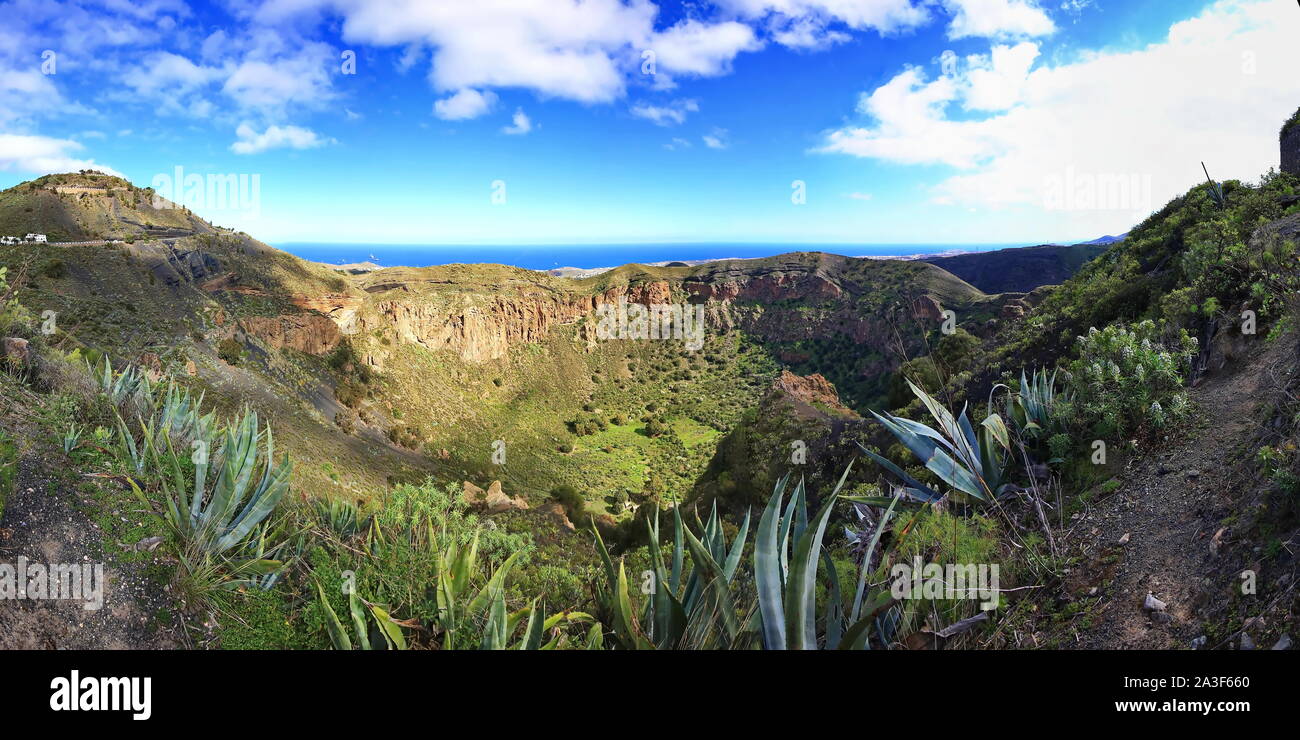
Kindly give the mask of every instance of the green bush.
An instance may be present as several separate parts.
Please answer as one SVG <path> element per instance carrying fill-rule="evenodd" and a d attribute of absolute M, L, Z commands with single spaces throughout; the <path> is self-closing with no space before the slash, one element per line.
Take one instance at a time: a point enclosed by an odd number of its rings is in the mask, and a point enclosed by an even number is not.
<path fill-rule="evenodd" d="M 1100 330 L 1094 328 L 1077 340 L 1077 358 L 1071 364 L 1070 386 L 1075 397 L 1071 405 L 1076 421 L 1098 436 L 1112 438 L 1141 431 L 1145 428 L 1158 428 L 1184 417 L 1188 409 L 1182 371 L 1197 348 L 1197 341 L 1180 328 L 1170 340 L 1163 340 L 1154 321 L 1145 320 L 1130 327 L 1117 323 Z"/>
<path fill-rule="evenodd" d="M 228 337 L 220 342 L 217 348 L 218 356 L 225 362 L 230 365 L 235 366 L 239 364 L 244 355 L 244 347 L 239 341 L 232 337 Z"/>

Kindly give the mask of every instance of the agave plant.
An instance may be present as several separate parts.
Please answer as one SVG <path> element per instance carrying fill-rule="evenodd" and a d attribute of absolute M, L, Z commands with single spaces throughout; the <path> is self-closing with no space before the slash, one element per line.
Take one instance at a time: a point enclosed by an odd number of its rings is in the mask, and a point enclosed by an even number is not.
<path fill-rule="evenodd" d="M 182 455 L 166 434 L 156 441 L 146 430 L 146 441 L 151 459 L 158 469 L 166 499 L 166 519 L 184 542 L 209 555 L 220 555 L 241 544 L 270 513 L 288 491 L 292 465 L 286 456 L 275 464 L 272 434 L 269 425 L 262 431 L 256 412 L 247 411 L 225 431 L 224 442 L 218 453 L 208 439 L 196 440 L 196 451 L 191 458 L 194 470 L 192 484 L 183 472 Z M 208 471 L 211 464 L 218 469 L 216 480 L 209 485 Z"/>
<path fill-rule="evenodd" d="M 133 401 L 143 409 L 152 407 L 152 388 L 147 376 L 132 365 L 128 365 L 120 372 L 115 372 L 108 358 L 104 356 L 100 369 L 92 375 L 96 380 L 100 390 L 116 408 L 122 408 Z"/>
<path fill-rule="evenodd" d="M 750 521 L 748 511 L 734 541 L 728 545 L 715 504 L 707 524 L 695 520 L 702 534 L 698 537 L 683 525 L 679 509 L 674 508 L 674 540 L 670 567 L 666 566 L 660 546 L 659 514 L 647 522 L 653 571 L 647 584 L 651 591 L 638 619 L 632 607 L 627 576 L 621 559 L 616 567 L 603 540 L 594 528 L 598 552 L 605 568 L 608 587 L 597 596 L 614 618 L 614 637 L 624 649 L 674 649 L 686 647 L 731 647 L 744 632 L 730 587 L 740 564 Z M 694 567 L 686 568 L 685 553 L 689 549 Z"/>
<path fill-rule="evenodd" d="M 82 433 L 81 428 L 74 422 L 65 433 L 62 438 L 62 447 L 66 455 L 70 454 L 79 446 Z"/>
<path fill-rule="evenodd" d="M 1211 187 L 1209 191 L 1210 197 L 1219 208 L 1226 209 L 1226 201 L 1221 184 L 1213 180 L 1208 174 L 1208 170 L 1202 161 L 1203 170 L 1206 174 L 1207 180 Z"/>
<path fill-rule="evenodd" d="M 468 545 L 459 545 L 453 541 L 437 552 L 438 580 L 434 585 L 438 616 L 436 625 L 444 634 L 443 649 L 467 648 L 471 646 L 478 627 L 478 621 L 499 598 L 504 599 L 504 582 L 520 553 L 512 553 L 492 574 L 478 591 L 472 591 L 471 574 L 478 572 L 478 533 L 476 532 Z"/>
<path fill-rule="evenodd" d="M 177 446 L 186 447 L 194 440 L 210 439 L 215 414 L 210 412 L 206 415 L 201 414 L 203 394 L 194 399 L 188 389 L 183 389 L 170 382 L 157 412 L 157 430 L 159 434 L 167 434 Z"/>
<path fill-rule="evenodd" d="M 498 590 L 493 598 L 479 648 L 486 650 L 555 650 L 567 645 L 567 635 L 562 631 L 554 632 L 561 624 L 574 625 L 592 621 L 589 615 L 579 612 L 561 612 L 546 618 L 544 608 L 538 607 L 538 600 L 534 599 L 530 606 L 512 613 L 507 613 L 503 591 Z M 588 631 L 585 649 L 599 649 L 602 645 L 602 627 L 596 622 Z M 510 644 L 510 637 L 521 624 L 525 625 L 522 634 L 514 644 Z M 553 632 L 552 638 L 546 643 L 541 642 L 548 632 Z"/>
<path fill-rule="evenodd" d="M 407 644 L 400 627 L 380 605 L 365 601 L 353 590 L 348 591 L 349 613 L 352 631 L 346 629 L 329 602 L 320 583 L 316 582 L 319 603 L 325 616 L 326 625 L 333 647 L 338 650 L 370 649 L 407 650 Z"/>
<path fill-rule="evenodd" d="M 1060 425 L 1057 415 L 1058 403 L 1069 403 L 1072 395 L 1064 391 L 1058 394 L 1056 390 L 1056 370 L 1049 375 L 1046 369 L 1037 369 L 1028 378 L 1022 369 L 1018 392 L 1008 395 L 1006 407 L 1007 415 L 1017 430 L 1024 436 L 1037 439 L 1045 432 L 1056 430 Z M 1000 388 L 1010 388 L 1003 384 L 997 384 L 990 393 L 990 408 L 992 394 Z"/>
<path fill-rule="evenodd" d="M 316 514 L 320 521 L 341 539 L 348 539 L 360 532 L 364 527 L 358 506 L 354 503 L 344 500 L 332 498 L 327 500 L 316 499 L 314 505 Z"/>
<path fill-rule="evenodd" d="M 1010 484 L 1006 474 L 1011 448 L 1008 431 L 1000 416 L 990 412 L 976 431 L 967 416 L 965 408 L 955 417 L 932 397 L 909 380 L 908 385 L 925 406 L 938 425 L 937 430 L 919 422 L 873 411 L 872 415 L 937 476 L 954 489 L 980 501 L 990 502 L 1002 495 Z M 914 478 L 886 458 L 859 445 L 866 454 L 903 482 L 902 491 L 920 501 L 938 501 L 942 495 Z"/>
<path fill-rule="evenodd" d="M 834 562 L 821 545 L 832 509 L 840 497 L 840 491 L 852 468 L 850 464 L 815 516 L 809 520 L 805 488 L 801 480 L 781 514 L 786 478 L 778 483 L 760 521 L 755 544 L 754 571 L 761 616 L 763 647 L 767 649 L 867 649 L 870 645 L 871 630 L 881 612 L 893 602 L 888 591 L 867 594 L 867 578 L 873 559 L 872 554 L 889 522 L 899 497 L 891 499 L 879 521 L 859 567 L 855 592 L 851 606 L 846 611 Z M 824 606 L 819 637 L 815 585 L 819 558 L 827 572 L 828 595 Z M 843 500 L 858 501 L 857 497 L 845 496 Z"/>
<path fill-rule="evenodd" d="M 613 617 L 613 637 L 624 649 L 858 649 L 868 647 L 871 628 L 880 612 L 891 603 L 888 593 L 867 595 L 865 578 L 872 559 L 869 554 L 863 561 L 853 602 L 846 610 L 835 565 L 822 546 L 829 519 L 851 465 L 813 518 L 809 518 L 804 483 L 799 481 L 787 501 L 788 474 L 778 482 L 760 520 L 751 557 L 752 572 L 741 571 L 750 519 L 746 516 L 734 541 L 728 546 L 715 508 L 707 524 L 695 521 L 702 534 L 697 537 L 674 510 L 674 533 L 671 564 L 667 566 L 660 551 L 658 522 L 649 525 L 651 538 L 652 588 L 641 611 L 635 610 L 623 561 L 614 564 L 598 532 L 594 533 L 605 569 L 607 585 L 598 596 Z M 819 561 L 827 568 L 826 598 L 820 611 L 816 602 L 816 582 Z M 876 530 L 871 549 L 878 543 L 897 501 L 891 501 Z M 693 565 L 685 564 L 686 550 Z"/>

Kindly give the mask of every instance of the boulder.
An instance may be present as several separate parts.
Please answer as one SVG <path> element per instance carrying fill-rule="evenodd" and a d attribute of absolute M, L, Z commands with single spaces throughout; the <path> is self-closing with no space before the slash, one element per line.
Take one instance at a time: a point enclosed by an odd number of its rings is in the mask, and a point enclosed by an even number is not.
<path fill-rule="evenodd" d="M 510 497 L 503 492 L 500 481 L 493 481 L 486 492 L 484 503 L 489 514 L 493 514 L 511 510 L 525 510 L 530 507 L 520 496 Z"/>
<path fill-rule="evenodd" d="M 25 365 L 30 362 L 31 354 L 30 346 L 28 340 L 16 337 L 4 338 L 2 345 L 3 357 L 9 365 Z"/>
<path fill-rule="evenodd" d="M 924 295 L 917 298 L 913 303 L 913 310 L 914 316 L 918 319 L 929 321 L 943 321 L 943 309 L 941 304 L 933 297 L 928 295 Z"/>
<path fill-rule="evenodd" d="M 538 511 L 557 519 L 560 525 L 571 531 L 575 531 L 575 526 L 569 518 L 563 506 L 559 503 L 554 501 L 550 501 L 539 507 Z"/>
<path fill-rule="evenodd" d="M 465 503 L 471 507 L 475 508 L 483 505 L 486 500 L 486 492 L 481 488 L 466 480 L 463 484 L 463 491 L 462 496 Z"/>

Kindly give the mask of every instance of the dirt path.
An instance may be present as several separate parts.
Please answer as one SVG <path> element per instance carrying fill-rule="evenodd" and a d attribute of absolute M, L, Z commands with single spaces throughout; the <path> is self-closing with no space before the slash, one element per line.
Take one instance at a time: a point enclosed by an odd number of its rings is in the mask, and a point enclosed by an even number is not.
<path fill-rule="evenodd" d="M 1254 412 L 1266 389 L 1294 349 L 1294 341 L 1285 338 L 1258 349 L 1252 358 L 1225 372 L 1210 377 L 1188 394 L 1196 410 L 1187 435 L 1154 454 L 1130 462 L 1115 493 L 1093 505 L 1074 525 L 1076 552 L 1086 553 L 1084 572 L 1075 580 L 1100 584 L 1097 605 L 1090 613 L 1090 628 L 1076 631 L 1076 647 L 1088 649 L 1187 649 L 1201 633 L 1197 609 L 1217 584 L 1210 580 L 1215 556 L 1211 544 L 1223 518 L 1230 513 L 1240 463 L 1258 425 Z M 1168 605 L 1163 612 L 1143 609 L 1148 592 Z"/>
<path fill-rule="evenodd" d="M 67 484 L 68 476 L 51 470 L 47 455 L 28 454 L 20 460 L 15 488 L 6 501 L 0 524 L 0 565 L 11 566 L 15 577 L 20 557 L 30 564 L 103 564 L 102 606 L 97 609 L 84 609 L 85 600 L 22 599 L 0 598 L 0 649 L 157 649 L 181 647 L 179 631 L 172 625 L 172 600 L 149 570 L 149 562 L 115 562 L 114 552 L 123 549 L 120 543 L 106 541 L 101 529 L 82 509 L 79 492 Z"/>

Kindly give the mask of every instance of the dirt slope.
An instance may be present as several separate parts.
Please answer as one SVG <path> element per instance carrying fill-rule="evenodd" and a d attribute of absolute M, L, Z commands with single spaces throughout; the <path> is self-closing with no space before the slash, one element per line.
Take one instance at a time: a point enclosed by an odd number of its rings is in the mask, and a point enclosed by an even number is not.
<path fill-rule="evenodd" d="M 1211 542 L 1246 482 L 1241 478 L 1240 461 L 1251 457 L 1259 403 L 1266 397 L 1265 391 L 1294 366 L 1296 341 L 1288 337 L 1261 346 L 1233 371 L 1212 376 L 1189 392 L 1197 412 L 1184 435 L 1156 454 L 1134 457 L 1122 477 L 1120 488 L 1094 505 L 1069 529 L 1076 540 L 1073 551 L 1083 553 L 1088 564 L 1073 580 L 1081 597 L 1094 602 L 1089 629 L 1076 631 L 1074 645 L 1064 641 L 1061 646 L 1091 649 L 1188 649 L 1201 634 L 1200 608 L 1231 586 L 1217 567 Z M 1148 592 L 1168 605 L 1163 613 L 1143 608 Z M 1100 590 L 1089 598 L 1087 593 L 1094 584 Z"/>
<path fill-rule="evenodd" d="M 0 523 L 0 564 L 15 566 L 20 556 L 30 563 L 51 564 L 104 563 L 103 608 L 87 611 L 79 600 L 0 599 L 0 649 L 162 649 L 182 647 L 180 631 L 173 626 L 171 615 L 175 613 L 169 593 L 149 574 L 149 561 L 121 562 L 114 555 L 128 546 L 105 538 L 101 528 L 79 506 L 81 494 L 67 484 L 67 477 L 50 471 L 48 455 L 29 454 L 20 460 L 14 492 L 8 496 Z"/>

